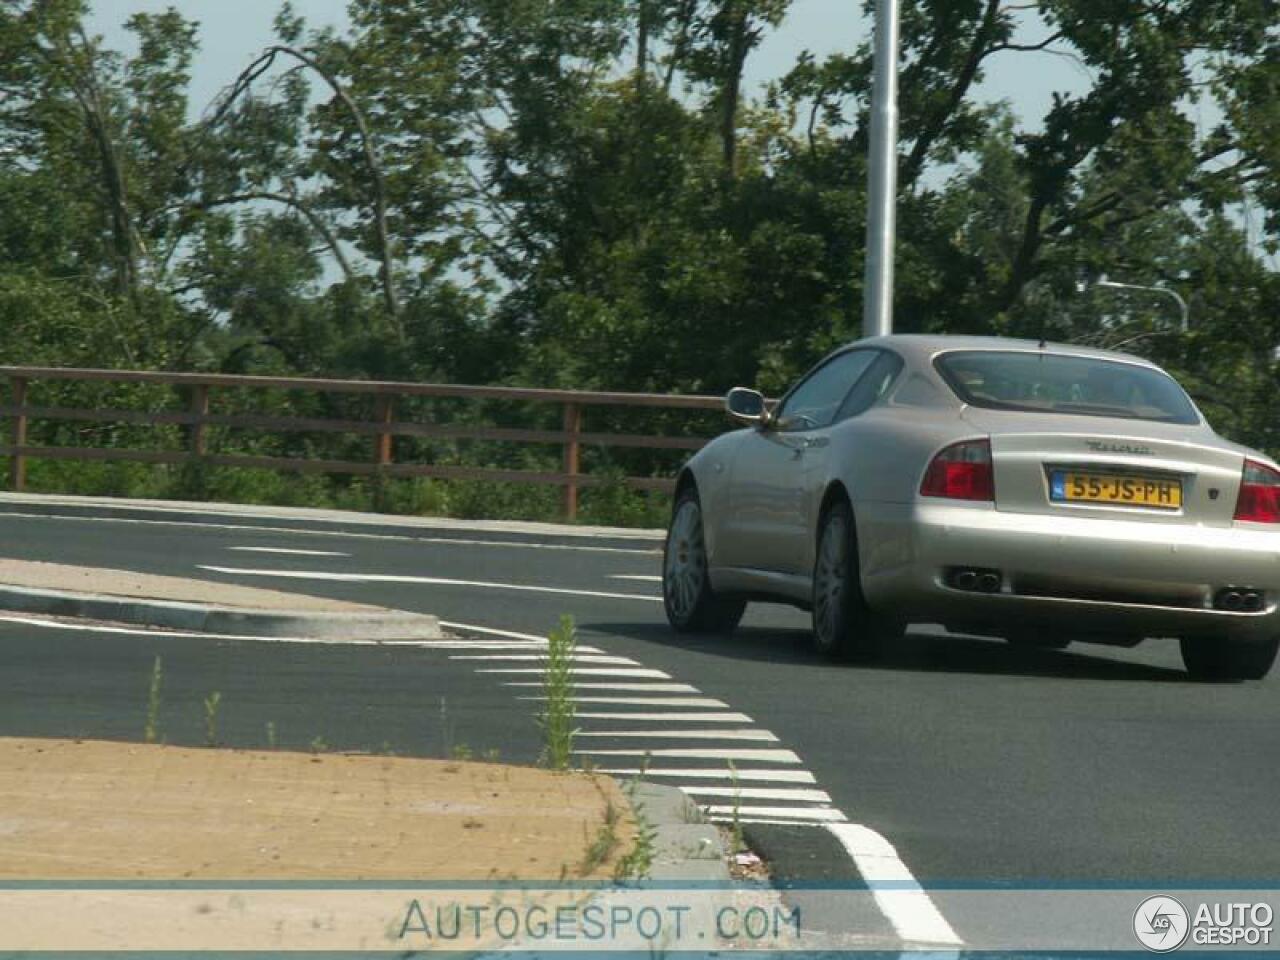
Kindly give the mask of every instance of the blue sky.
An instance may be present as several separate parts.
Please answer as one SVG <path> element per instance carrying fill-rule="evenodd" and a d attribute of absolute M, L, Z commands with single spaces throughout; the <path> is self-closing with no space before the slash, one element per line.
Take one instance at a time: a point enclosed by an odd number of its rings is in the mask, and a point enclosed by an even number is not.
<path fill-rule="evenodd" d="M 91 22 L 92 30 L 104 36 L 111 47 L 131 51 L 130 38 L 122 25 L 134 11 L 158 12 L 173 5 L 201 24 L 201 51 L 193 67 L 192 108 L 197 113 L 272 39 L 271 24 L 279 5 L 269 0 L 97 0 Z M 794 0 L 785 24 L 754 54 L 748 65 L 749 82 L 756 88 L 786 72 L 800 52 L 807 49 L 819 56 L 852 48 L 869 37 L 871 25 L 861 14 L 862 0 Z M 1047 55 L 1001 54 L 990 61 L 987 80 L 979 92 L 984 99 L 1008 99 L 1019 117 L 1034 126 L 1047 110 L 1053 91 L 1080 90 L 1088 81 L 1081 67 L 1064 58 Z M 346 25 L 346 0 L 295 0 L 295 8 L 313 25 Z M 1039 39 L 1044 33 L 1039 24 L 1027 22 L 1022 29 L 1027 40 Z"/>

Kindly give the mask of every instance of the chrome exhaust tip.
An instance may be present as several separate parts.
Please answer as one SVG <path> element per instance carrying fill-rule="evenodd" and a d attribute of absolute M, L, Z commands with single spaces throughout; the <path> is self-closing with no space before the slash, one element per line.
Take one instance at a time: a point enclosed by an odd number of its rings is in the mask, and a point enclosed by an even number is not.
<path fill-rule="evenodd" d="M 977 587 L 979 579 L 977 573 L 971 570 L 961 570 L 953 575 L 953 583 L 956 588 L 966 591 L 972 591 Z"/>
<path fill-rule="evenodd" d="M 1002 577 L 998 574 L 993 572 L 985 572 L 979 578 L 979 589 L 985 593 L 996 593 L 1000 591 L 1003 585 Z"/>
<path fill-rule="evenodd" d="M 1262 607 L 1262 597 L 1257 591 L 1249 591 L 1242 594 L 1241 599 L 1241 610 L 1248 612 L 1258 612 Z"/>

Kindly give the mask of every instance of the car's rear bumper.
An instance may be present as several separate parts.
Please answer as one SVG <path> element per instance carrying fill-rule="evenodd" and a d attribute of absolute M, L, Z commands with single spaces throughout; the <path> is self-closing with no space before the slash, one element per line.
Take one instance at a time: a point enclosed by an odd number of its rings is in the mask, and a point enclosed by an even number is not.
<path fill-rule="evenodd" d="M 916 504 L 876 504 L 857 513 L 864 588 L 871 606 L 910 622 L 938 622 L 959 628 L 999 633 L 1048 628 L 1064 632 L 1121 636 L 1227 635 L 1258 638 L 1280 634 L 1280 532 L 1242 527 L 1207 527 L 1002 512 L 986 505 L 921 502 Z M 1228 586 L 1264 591 L 1264 608 L 1251 614 L 1213 609 L 1214 594 Z M 961 590 L 948 583 L 948 574 L 961 567 L 1001 571 L 1000 592 L 988 594 Z"/>

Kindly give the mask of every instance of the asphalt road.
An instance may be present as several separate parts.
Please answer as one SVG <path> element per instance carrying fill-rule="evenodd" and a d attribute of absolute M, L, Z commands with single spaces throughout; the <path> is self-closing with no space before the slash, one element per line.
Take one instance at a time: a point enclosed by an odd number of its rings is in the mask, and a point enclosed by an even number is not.
<path fill-rule="evenodd" d="M 261 521 L 149 523 L 0 515 L 0 541 L 7 556 L 188 576 L 330 596 L 438 614 L 444 621 L 543 635 L 564 612 L 576 617 L 584 640 L 605 655 L 627 658 L 750 718 L 742 727 L 777 739 L 742 741 L 742 748 L 793 750 L 815 789 L 830 795 L 828 807 L 886 837 L 922 884 L 1273 884 L 1280 878 L 1280 833 L 1273 824 L 1280 789 L 1280 679 L 1218 686 L 1188 682 L 1173 644 L 1151 642 L 1132 651 L 1080 645 L 1063 652 L 1014 650 L 1003 643 L 917 629 L 876 668 L 830 666 L 808 651 L 806 615 L 781 607 L 753 607 L 733 638 L 680 638 L 666 629 L 658 596 L 656 543 L 419 529 L 396 536 L 311 533 Z M 439 700 L 456 723 L 453 741 L 522 761 L 537 754 L 529 701 L 515 700 L 508 675 L 476 672 L 476 664 L 431 651 L 288 648 L 234 642 L 91 637 L 9 626 L 0 628 L 0 732 L 133 736 L 140 732 L 149 664 L 161 649 L 172 685 L 174 737 L 202 737 L 201 698 L 214 688 L 223 692 L 227 741 L 252 745 L 270 718 L 284 744 L 301 745 L 318 735 L 334 746 L 435 754 L 443 750 Z M 941 889 L 933 898 L 962 938 L 970 934 Z M 328 555 L 276 553 L 262 550 L 318 551 Z M 803 828 L 779 827 L 769 840 Z M 810 858 L 820 876 L 824 854 Z M 777 811 L 754 819 L 790 819 Z"/>

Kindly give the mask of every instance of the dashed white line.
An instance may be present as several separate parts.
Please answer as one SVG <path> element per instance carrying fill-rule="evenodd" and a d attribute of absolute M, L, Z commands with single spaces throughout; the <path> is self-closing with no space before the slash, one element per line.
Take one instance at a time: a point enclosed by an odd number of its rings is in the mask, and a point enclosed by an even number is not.
<path fill-rule="evenodd" d="M 636 582 L 657 583 L 661 583 L 663 578 L 659 575 L 638 575 L 616 574 L 614 575 L 609 575 L 608 579 Z"/>
<path fill-rule="evenodd" d="M 574 683 L 575 690 L 645 691 L 667 693 L 688 693 L 695 694 L 700 692 L 697 688 L 691 685 L 682 683 Z M 527 688 L 531 687 L 540 688 L 544 686 L 543 682 L 523 681 L 505 682 L 503 686 L 515 688 Z M 584 698 L 578 698 L 580 702 Z"/>
<path fill-rule="evenodd" d="M 706 729 L 694 730 L 668 730 L 656 728 L 647 730 L 589 731 L 579 731 L 575 736 L 579 738 L 623 738 L 686 739 L 767 742 L 774 743 L 778 742 L 778 737 L 768 730 L 757 729 L 711 730 Z"/>
<path fill-rule="evenodd" d="M 650 713 L 634 712 L 586 712 L 578 711 L 575 716 L 581 719 L 623 720 L 634 721 L 669 722 L 740 723 L 752 723 L 751 718 L 746 714 L 734 712 L 654 712 Z"/>
<path fill-rule="evenodd" d="M 962 942 L 929 897 L 920 886 L 888 840 L 874 830 L 859 824 L 832 824 L 826 826 L 840 842 L 871 889 L 877 904 L 903 940 L 960 946 Z"/>
<path fill-rule="evenodd" d="M 709 816 L 714 819 L 727 818 L 735 818 L 743 822 L 752 822 L 757 818 L 768 818 L 773 820 L 841 823 L 847 820 L 843 812 L 834 808 L 812 808 L 777 806 L 712 805 L 705 808 Z"/>
<path fill-rule="evenodd" d="M 586 676 L 670 680 L 670 675 L 660 670 L 644 668 L 608 667 L 584 667 L 570 666 L 570 672 L 575 675 Z M 487 668 L 475 670 L 480 674 L 505 675 L 543 675 L 546 671 L 541 666 L 531 668 Z"/>
<path fill-rule="evenodd" d="M 584 749 L 574 751 L 579 754 L 599 756 L 645 756 L 666 758 L 709 759 L 744 761 L 800 765 L 801 760 L 793 751 L 782 749 L 743 749 L 657 748 L 653 749 Z"/>
<path fill-rule="evenodd" d="M 711 698 L 689 697 L 622 697 L 600 696 L 578 696 L 574 699 L 579 703 L 632 705 L 640 706 L 722 709 L 729 706 L 722 701 Z M 547 696 L 521 696 L 516 699 L 524 701 L 539 701 L 546 700 Z M 582 685 L 574 685 L 581 690 Z"/>
<path fill-rule="evenodd" d="M 638 768 L 598 768 L 598 772 L 611 775 L 636 777 L 643 775 L 650 778 L 716 780 L 755 782 L 800 783 L 813 784 L 817 781 L 812 773 L 806 770 L 778 769 L 739 769 L 730 772 L 727 767 L 711 768 L 678 767 L 674 768 L 651 768 L 642 769 Z"/>
<path fill-rule="evenodd" d="M 405 575 L 344 573 L 325 571 L 296 571 L 226 567 L 215 565 L 196 565 L 199 570 L 236 576 L 363 583 L 395 583 L 473 588 L 595 598 L 657 602 L 663 602 L 659 596 L 604 592 L 533 585 Z"/>
<path fill-rule="evenodd" d="M 352 554 L 343 552 L 271 547 L 235 546 L 227 549 L 233 552 L 242 552 L 277 555 L 317 557 L 350 558 Z"/>
<path fill-rule="evenodd" d="M 745 809 L 738 803 L 712 806 L 712 816 L 757 824 L 790 825 L 807 822 L 830 831 L 839 841 L 873 889 L 875 900 L 901 938 L 907 941 L 961 947 L 961 941 L 885 838 L 865 826 L 847 823 L 844 814 L 836 808 L 817 808 L 817 812 L 796 813 L 804 808 L 755 806 Z M 825 791 L 740 786 L 744 783 L 817 784 L 814 775 L 805 769 L 767 768 L 730 769 L 711 767 L 601 767 L 600 772 L 618 776 L 646 776 L 657 780 L 721 782 L 720 787 L 686 783 L 680 786 L 689 795 L 710 797 L 729 796 L 741 800 L 791 800 L 799 802 L 830 803 Z M 657 750 L 579 751 L 595 756 L 641 756 L 683 759 L 706 758 L 798 763 L 801 759 L 790 751 L 704 751 L 661 748 Z M 688 707 L 697 704 L 713 708 L 729 706 L 721 700 L 697 698 L 627 697 L 579 697 L 579 702 L 620 703 L 628 705 Z"/>
<path fill-rule="evenodd" d="M 825 791 L 818 789 L 792 788 L 765 788 L 737 787 L 730 786 L 684 786 L 678 787 L 686 794 L 696 797 L 700 796 L 735 797 L 741 800 L 785 800 L 826 804 L 831 804 L 831 797 Z"/>
<path fill-rule="evenodd" d="M 481 626 L 477 625 L 445 621 L 439 621 L 442 627 L 448 629 L 486 634 L 520 640 L 524 640 L 544 644 L 548 642 L 547 636 Z"/>
<path fill-rule="evenodd" d="M 549 655 L 545 653 L 529 654 L 487 655 L 461 655 L 449 657 L 453 661 L 545 662 L 549 660 Z M 573 662 L 578 663 L 608 664 L 620 666 L 631 666 L 640 667 L 641 664 L 633 659 L 619 656 L 582 654 L 578 651 L 573 658 Z"/>

